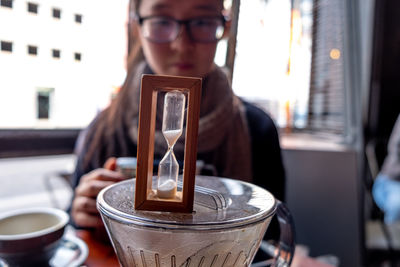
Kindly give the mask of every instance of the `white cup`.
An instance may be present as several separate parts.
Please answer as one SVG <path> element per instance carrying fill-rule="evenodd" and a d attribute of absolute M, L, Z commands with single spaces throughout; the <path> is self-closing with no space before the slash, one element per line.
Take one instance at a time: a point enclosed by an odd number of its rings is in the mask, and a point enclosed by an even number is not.
<path fill-rule="evenodd" d="M 116 162 L 117 168 L 116 166 L 117 170 L 118 171 L 128 178 L 132 178 L 136 177 L 137 158 L 135 157 L 119 157 Z"/>
<path fill-rule="evenodd" d="M 39 266 L 46 265 L 53 256 L 57 249 L 64 234 L 65 227 L 69 221 L 69 216 L 65 211 L 58 209 L 43 207 L 38 208 L 29 208 L 16 210 L 0 214 L 0 258 L 11 266 Z"/>

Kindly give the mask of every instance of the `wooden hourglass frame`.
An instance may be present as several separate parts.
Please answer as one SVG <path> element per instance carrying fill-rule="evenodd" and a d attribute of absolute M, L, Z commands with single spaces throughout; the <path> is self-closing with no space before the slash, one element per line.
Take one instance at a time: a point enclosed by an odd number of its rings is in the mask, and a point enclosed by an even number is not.
<path fill-rule="evenodd" d="M 200 111 L 201 89 L 202 78 L 182 77 L 144 74 L 142 77 L 140 101 L 139 114 L 139 125 L 137 155 L 137 163 L 135 193 L 135 210 L 161 211 L 180 212 L 193 212 L 194 191 L 196 167 L 198 123 Z M 163 91 L 167 92 L 174 91 L 179 91 L 186 94 L 187 103 L 185 141 L 183 178 L 181 201 L 169 200 L 162 200 L 153 197 L 154 193 L 152 187 L 153 175 L 154 142 L 155 126 L 155 122 L 157 107 L 157 99 L 158 93 Z"/>

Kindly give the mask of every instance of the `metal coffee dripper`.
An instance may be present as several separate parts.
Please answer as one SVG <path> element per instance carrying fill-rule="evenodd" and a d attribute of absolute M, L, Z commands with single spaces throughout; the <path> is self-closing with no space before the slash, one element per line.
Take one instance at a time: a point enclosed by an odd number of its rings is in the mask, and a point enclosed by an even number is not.
<path fill-rule="evenodd" d="M 98 195 L 97 206 L 121 265 L 126 266 L 160 267 L 165 266 L 199 266 L 249 266 L 252 262 L 273 215 L 276 213 L 280 222 L 282 239 L 277 247 L 269 246 L 271 254 L 276 256 L 273 262 L 276 266 L 286 266 L 290 264 L 294 249 L 293 229 L 289 215 L 283 205 L 279 202 L 267 191 L 257 186 L 236 180 L 216 177 L 195 176 L 196 166 L 198 121 L 200 110 L 201 88 L 201 79 L 197 78 L 150 75 L 142 75 L 141 91 L 136 178 L 118 183 L 103 189 Z M 165 92 L 162 132 L 169 148 L 159 165 L 158 176 L 152 176 L 153 170 L 156 101 L 159 92 Z M 187 103 L 183 175 L 178 177 L 179 167 L 173 151 L 174 144 L 182 134 L 186 99 Z"/>
<path fill-rule="evenodd" d="M 273 215 L 277 212 L 281 227 L 281 238 L 280 245 L 274 250 L 276 254 L 275 266 L 289 266 L 294 250 L 294 239 L 290 221 L 285 209 L 269 192 L 255 185 L 235 180 L 224 178 L 201 176 L 196 176 L 196 182 L 193 213 L 184 213 L 135 210 L 133 204 L 135 185 L 135 179 L 124 181 L 103 189 L 97 197 L 97 206 L 100 213 L 121 265 L 126 266 L 174 266 L 250 266 L 257 251 Z M 157 176 L 152 179 L 156 183 Z"/>

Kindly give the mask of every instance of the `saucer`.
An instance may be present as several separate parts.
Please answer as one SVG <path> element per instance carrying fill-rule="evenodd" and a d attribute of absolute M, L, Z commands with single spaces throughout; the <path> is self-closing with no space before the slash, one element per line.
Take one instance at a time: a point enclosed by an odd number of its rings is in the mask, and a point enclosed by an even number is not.
<path fill-rule="evenodd" d="M 60 245 L 55 254 L 50 261 L 49 264 L 50 267 L 74 267 L 81 266 L 87 258 L 88 254 L 88 248 L 85 242 L 80 239 L 79 238 L 69 234 L 66 234 L 60 242 Z M 9 267 L 5 262 L 0 259 L 0 267 Z"/>

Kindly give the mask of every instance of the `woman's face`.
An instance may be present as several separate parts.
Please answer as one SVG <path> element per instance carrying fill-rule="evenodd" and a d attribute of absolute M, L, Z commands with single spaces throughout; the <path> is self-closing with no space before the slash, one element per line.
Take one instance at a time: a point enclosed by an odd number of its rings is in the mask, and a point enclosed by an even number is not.
<path fill-rule="evenodd" d="M 152 69 L 156 74 L 182 76 L 203 77 L 209 73 L 214 66 L 214 58 L 216 50 L 217 42 L 211 42 L 205 43 L 193 41 L 190 37 L 185 26 L 181 25 L 179 34 L 175 40 L 165 43 L 158 43 L 150 41 L 143 36 L 143 32 L 139 29 L 139 37 L 146 60 Z M 170 17 L 177 20 L 185 20 L 202 17 L 214 17 L 221 16 L 223 5 L 221 0 L 142 0 L 138 11 L 139 17 L 158 16 L 163 16 Z"/>

